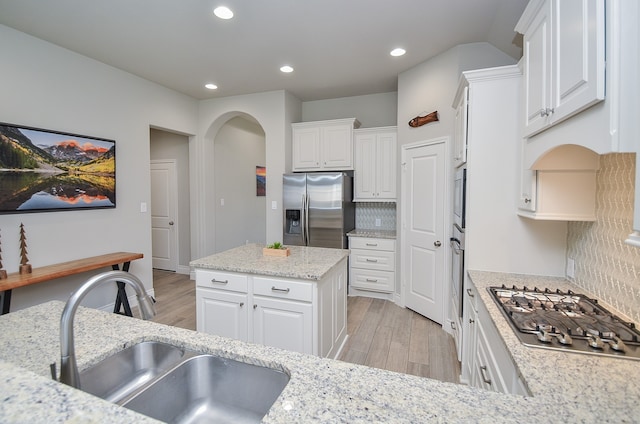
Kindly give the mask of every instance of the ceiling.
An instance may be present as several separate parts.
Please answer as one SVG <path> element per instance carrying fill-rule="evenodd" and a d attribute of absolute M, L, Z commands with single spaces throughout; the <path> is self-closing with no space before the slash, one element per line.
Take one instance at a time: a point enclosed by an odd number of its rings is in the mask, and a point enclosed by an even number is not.
<path fill-rule="evenodd" d="M 196 0 L 113 0 L 103 1 L 71 0 L 0 0 L 0 23 L 183 93 L 197 99 L 204 99 L 284 89 L 303 101 L 308 101 L 396 91 L 398 74 L 458 44 L 487 41 L 518 60 L 522 49 L 513 29 L 528 0 Z M 236 15 L 232 20 L 219 20 L 212 14 L 213 7 L 226 4 Z M 403 47 L 408 53 L 401 57 L 390 57 L 389 52 L 396 47 Z M 284 63 L 294 67 L 295 71 L 286 75 L 278 70 Z M 218 90 L 206 90 L 205 83 L 216 83 Z"/>

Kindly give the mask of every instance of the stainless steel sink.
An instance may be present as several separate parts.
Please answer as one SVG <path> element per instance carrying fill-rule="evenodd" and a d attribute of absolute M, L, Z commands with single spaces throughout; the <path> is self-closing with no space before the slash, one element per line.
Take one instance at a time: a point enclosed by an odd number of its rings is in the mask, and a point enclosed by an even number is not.
<path fill-rule="evenodd" d="M 81 390 L 115 403 L 119 403 L 158 377 L 177 365 L 185 357 L 185 351 L 175 346 L 159 342 L 142 342 L 125 349 L 109 357 L 80 373 L 80 386 Z"/>
<path fill-rule="evenodd" d="M 123 406 L 161 421 L 172 423 L 252 423 L 261 421 L 289 381 L 289 376 L 283 372 L 261 366 L 257 366 L 209 355 L 200 355 L 187 360 L 122 405 Z"/>
<path fill-rule="evenodd" d="M 289 376 L 284 372 L 266 367 L 253 365 L 208 354 L 200 354 L 161 342 L 141 342 L 113 355 L 80 373 L 80 386 L 81 390 L 156 419 L 170 423 L 245 423 L 261 421 L 289 381 Z"/>

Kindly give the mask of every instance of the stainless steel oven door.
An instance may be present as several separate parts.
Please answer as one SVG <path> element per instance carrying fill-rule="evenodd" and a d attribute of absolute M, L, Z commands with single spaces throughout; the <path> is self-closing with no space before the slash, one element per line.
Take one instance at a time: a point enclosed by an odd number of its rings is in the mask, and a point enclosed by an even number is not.
<path fill-rule="evenodd" d="M 465 226 L 465 213 L 466 191 L 466 168 L 457 169 L 454 182 L 453 221 L 460 229 L 464 230 Z"/>
<path fill-rule="evenodd" d="M 462 297 L 464 282 L 464 231 L 454 223 L 452 236 L 450 239 L 452 260 L 451 261 L 452 268 L 451 273 L 452 277 L 452 285 L 456 298 L 458 301 L 458 315 L 462 318 L 463 308 L 463 295 Z"/>

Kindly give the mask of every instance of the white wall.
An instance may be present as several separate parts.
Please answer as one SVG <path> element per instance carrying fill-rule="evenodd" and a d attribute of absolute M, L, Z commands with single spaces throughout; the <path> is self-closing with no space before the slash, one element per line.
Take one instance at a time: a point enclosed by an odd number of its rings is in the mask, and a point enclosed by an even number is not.
<path fill-rule="evenodd" d="M 395 126 L 396 122 L 398 102 L 397 92 L 392 92 L 388 93 L 383 93 L 359 96 L 304 102 L 302 104 L 302 121 L 304 122 L 356 117 L 361 124 L 361 128 L 365 128 L 387 126 Z"/>
<path fill-rule="evenodd" d="M 477 69 L 513 64 L 516 60 L 487 43 L 471 43 L 454 47 L 427 61 L 399 74 L 398 81 L 398 107 L 397 111 L 398 133 L 398 145 L 453 135 L 454 111 L 452 105 L 461 73 L 466 70 Z M 413 118 L 436 110 L 439 114 L 439 121 L 416 128 L 409 127 L 408 122 Z"/>
<path fill-rule="evenodd" d="M 291 133 L 291 123 L 299 121 L 301 106 L 299 100 L 284 91 L 270 92 L 208 100 L 199 103 L 199 128 L 192 160 L 192 186 L 195 194 L 192 198 L 192 220 L 195 229 L 192 235 L 195 245 L 192 251 L 194 257 L 202 257 L 216 252 L 215 215 L 216 204 L 214 162 L 214 140 L 221 127 L 231 118 L 245 114 L 251 116 L 258 122 L 265 132 L 267 177 L 266 214 L 266 240 L 282 240 L 282 174 L 290 167 Z M 271 209 L 272 202 L 276 202 L 276 209 Z"/>
<path fill-rule="evenodd" d="M 197 102 L 193 99 L 62 48 L 0 25 L 0 50 L 3 54 L 0 83 L 0 119 L 5 122 L 116 140 L 117 162 L 116 209 L 4 215 L 0 216 L 3 266 L 9 272 L 17 272 L 19 261 L 18 228 L 21 222 L 25 225 L 30 263 L 35 267 L 116 251 L 142 252 L 144 259 L 133 262 L 130 270 L 143 281 L 149 291 L 152 287 L 150 214 L 140 212 L 140 202 L 150 202 L 149 147 L 149 126 L 165 128 L 188 134 L 196 134 Z M 90 277 L 89 273 L 13 291 L 12 311 L 55 298 L 65 300 L 77 285 Z M 115 287 L 95 290 L 85 301 L 85 305 L 102 307 L 114 302 Z"/>
<path fill-rule="evenodd" d="M 150 158 L 154 160 L 171 159 L 176 161 L 178 193 L 177 206 L 177 214 L 175 226 L 178 237 L 178 272 L 183 273 L 189 273 L 189 263 L 191 259 L 190 248 L 191 244 L 190 239 L 190 213 L 189 206 L 190 202 L 189 171 L 189 138 L 186 136 L 156 129 L 150 129 Z"/>
<path fill-rule="evenodd" d="M 241 117 L 235 117 L 225 123 L 215 137 L 215 148 L 214 161 L 216 206 L 215 219 L 216 251 L 220 252 L 247 243 L 266 243 L 266 207 L 265 196 L 256 196 L 256 166 L 264 166 L 266 158 L 264 132 L 260 126 Z"/>

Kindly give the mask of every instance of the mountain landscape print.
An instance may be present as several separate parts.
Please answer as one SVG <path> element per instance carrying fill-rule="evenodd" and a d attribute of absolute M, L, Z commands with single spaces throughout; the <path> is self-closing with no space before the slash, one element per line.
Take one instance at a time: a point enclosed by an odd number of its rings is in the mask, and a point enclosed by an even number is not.
<path fill-rule="evenodd" d="M 111 140 L 51 131 L 0 123 L 0 213 L 13 213 L 100 208 L 115 208 L 115 141 Z"/>

